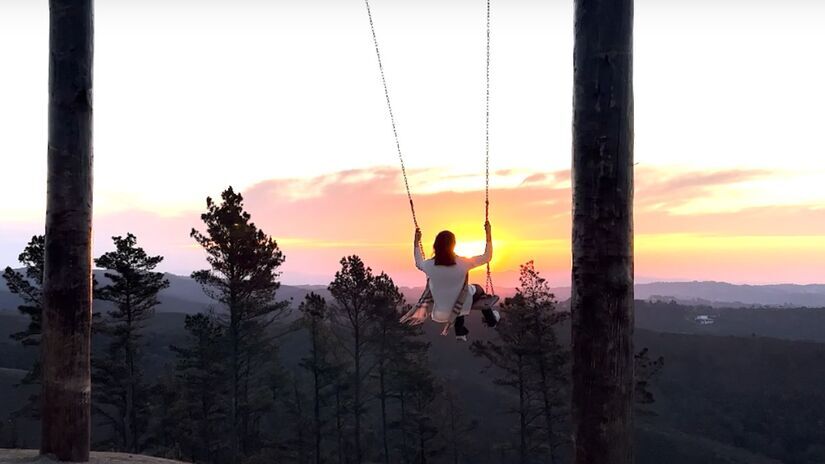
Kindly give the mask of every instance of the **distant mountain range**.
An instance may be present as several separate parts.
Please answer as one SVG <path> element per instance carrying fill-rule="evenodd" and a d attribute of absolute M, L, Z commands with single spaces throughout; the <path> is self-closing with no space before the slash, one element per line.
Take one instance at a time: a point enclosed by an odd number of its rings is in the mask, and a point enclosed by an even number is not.
<path fill-rule="evenodd" d="M 660 282 L 636 285 L 636 299 L 672 299 L 682 303 L 688 303 L 694 305 L 704 304 L 711 306 L 748 306 L 825 307 L 825 285 L 821 284 L 805 285 L 785 284 L 771 285 L 737 285 L 723 282 L 705 281 L 695 281 L 691 282 Z"/>
<path fill-rule="evenodd" d="M 640 415 L 637 424 L 637 463 L 694 464 L 777 464 L 781 462 L 820 463 L 821 427 L 816 427 L 825 403 L 821 385 L 825 349 L 825 286 L 746 286 L 712 282 L 638 284 L 636 296 L 656 302 L 636 301 L 634 343 L 665 359 L 665 367 L 655 382 L 654 414 Z M 470 354 L 468 346 L 438 335 L 442 327 L 437 324 L 424 324 L 424 339 L 431 344 L 430 364 L 436 377 L 453 381 L 469 419 L 478 424 L 478 434 L 489 437 L 506 437 L 512 424 L 503 412 L 512 398 L 494 385 L 485 361 Z M 147 324 L 145 339 L 147 379 L 159 378 L 175 358 L 169 347 L 185 341 L 184 314 L 206 310 L 212 303 L 195 281 L 183 276 L 167 275 L 171 286 L 160 294 L 160 311 Z M 19 303 L 0 282 L 0 419 L 24 402 L 29 392 L 15 386 L 38 354 L 36 350 L 23 348 L 8 336 L 27 327 L 27 318 L 12 310 Z M 309 346 L 304 332 L 289 331 L 278 340 L 278 356 L 287 372 L 294 372 Z M 280 297 L 297 303 L 310 291 L 329 297 L 325 285 L 281 286 Z M 479 316 L 468 320 L 472 340 L 485 341 L 497 335 L 483 327 Z M 31 446 L 36 448 L 37 424 L 26 421 L 13 430 Z M 671 300 L 716 301 L 727 298 L 731 301 L 718 308 L 673 304 Z M 571 325 L 567 320 L 557 328 L 560 343 L 570 343 Z M 756 309 L 733 306 L 746 303 L 788 305 L 794 308 Z M 421 288 L 401 288 L 408 300 L 415 300 Z M 769 459 L 762 455 L 772 453 L 778 456 L 803 456 L 796 459 Z M 569 298 L 569 288 L 557 288 L 559 299 Z M 824 309 L 800 309 L 807 302 Z M 504 296 L 511 295 L 514 289 L 497 289 Z"/>
<path fill-rule="evenodd" d="M 660 282 L 640 284 L 635 285 L 635 296 L 637 300 L 660 301 L 674 301 L 684 305 L 720 307 L 825 307 L 825 285 L 796 285 L 792 284 L 770 285 L 738 285 L 721 282 L 705 281 L 691 282 Z M 171 274 L 165 274 L 170 283 L 170 287 L 162 291 L 159 297 L 161 304 L 158 309 L 161 312 L 196 313 L 204 310 L 215 304 L 190 277 Z M 279 291 L 279 299 L 292 301 L 295 307 L 309 292 L 315 292 L 327 298 L 331 296 L 324 285 L 282 285 Z M 4 281 L 0 278 L 0 310 L 13 310 L 19 303 L 17 297 L 9 293 Z M 413 302 L 417 300 L 423 287 L 401 287 L 400 289 L 408 301 Z M 559 301 L 564 302 L 570 298 L 570 287 L 558 287 L 553 289 Z M 497 293 L 503 297 L 512 296 L 516 290 L 512 288 L 497 288 Z M 94 271 L 99 282 L 105 282 L 102 271 Z"/>

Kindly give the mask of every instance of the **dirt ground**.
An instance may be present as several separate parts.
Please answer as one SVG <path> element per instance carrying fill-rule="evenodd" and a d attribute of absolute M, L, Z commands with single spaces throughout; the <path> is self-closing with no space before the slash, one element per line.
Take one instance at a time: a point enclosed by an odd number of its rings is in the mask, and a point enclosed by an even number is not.
<path fill-rule="evenodd" d="M 183 464 L 178 461 L 157 458 L 138 455 L 134 455 L 117 453 L 92 452 L 90 463 L 93 464 Z M 40 457 L 38 451 L 34 450 L 18 450 L 0 449 L 0 464 L 50 464 L 58 462 L 44 457 Z"/>

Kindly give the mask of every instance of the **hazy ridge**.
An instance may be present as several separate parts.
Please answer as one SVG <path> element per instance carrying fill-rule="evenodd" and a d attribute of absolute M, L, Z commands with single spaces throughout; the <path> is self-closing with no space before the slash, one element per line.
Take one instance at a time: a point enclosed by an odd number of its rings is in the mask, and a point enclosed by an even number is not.
<path fill-rule="evenodd" d="M 675 301 L 683 305 L 721 307 L 778 307 L 825 308 L 825 284 L 800 285 L 794 284 L 760 285 L 741 285 L 711 281 L 693 281 L 689 282 L 659 282 L 638 284 L 634 287 L 636 300 L 667 301 Z M 159 294 L 161 303 L 158 312 L 180 312 L 190 314 L 202 311 L 215 303 L 203 291 L 199 285 L 189 277 L 166 273 L 170 286 Z M 324 285 L 282 285 L 279 294 L 279 299 L 298 302 L 311 291 L 328 298 L 330 296 Z M 19 303 L 17 297 L 9 293 L 4 280 L 0 279 L 0 310 L 13 310 Z M 423 287 L 400 287 L 408 302 L 417 301 Z M 571 287 L 555 287 L 554 292 L 561 303 L 570 298 Z M 507 298 L 515 292 L 515 288 L 496 288 L 497 294 Z M 95 278 L 102 283 L 106 281 L 102 271 L 95 271 Z"/>

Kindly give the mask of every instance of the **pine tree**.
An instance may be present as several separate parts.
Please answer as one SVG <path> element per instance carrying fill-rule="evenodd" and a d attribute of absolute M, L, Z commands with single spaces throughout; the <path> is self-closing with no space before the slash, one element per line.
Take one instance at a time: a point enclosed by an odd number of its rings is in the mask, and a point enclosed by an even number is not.
<path fill-rule="evenodd" d="M 351 408 L 354 425 L 352 438 L 356 463 L 363 463 L 364 453 L 362 446 L 362 419 L 366 410 L 365 403 L 365 380 L 371 368 L 367 364 L 371 347 L 369 333 L 373 321 L 371 317 L 374 291 L 374 275 L 358 256 L 350 256 L 340 260 L 341 270 L 337 271 L 329 289 L 335 300 L 332 309 L 332 314 L 338 324 L 345 331 L 345 339 L 340 346 L 347 355 L 352 367 L 349 377 L 353 396 Z"/>
<path fill-rule="evenodd" d="M 559 342 L 554 327 L 567 319 L 568 315 L 557 311 L 556 300 L 548 284 L 535 269 L 532 261 L 520 267 L 520 285 L 513 297 L 506 299 L 503 306 L 506 316 L 496 328 L 501 341 L 475 342 L 471 348 L 475 354 L 488 360 L 502 374 L 495 379 L 495 383 L 514 389 L 518 395 L 518 403 L 514 410 L 519 418 L 519 450 L 520 462 L 527 463 L 538 453 L 545 454 L 548 463 L 558 462 L 559 449 L 567 443 L 568 410 L 567 406 L 569 353 Z"/>
<path fill-rule="evenodd" d="M 334 394 L 335 384 L 341 372 L 332 354 L 334 348 L 331 344 L 332 337 L 328 321 L 328 309 L 326 301 L 316 293 L 309 293 L 299 307 L 302 317 L 299 321 L 299 325 L 307 331 L 310 343 L 310 351 L 308 355 L 301 359 L 300 365 L 310 376 L 312 387 L 312 427 L 313 459 L 316 464 L 320 464 L 324 461 L 323 442 L 325 427 L 328 421 L 326 414 L 327 404 Z"/>
<path fill-rule="evenodd" d="M 191 462 L 197 462 L 193 454 L 193 446 L 197 437 L 192 432 L 194 428 L 185 408 L 182 383 L 176 378 L 176 373 L 173 369 L 163 373 L 158 382 L 151 386 L 149 412 L 150 421 L 148 426 L 149 432 L 145 454 L 176 460 L 183 460 Z"/>
<path fill-rule="evenodd" d="M 347 400 L 351 388 L 349 381 L 351 377 L 342 371 L 340 375 L 336 376 L 333 384 L 334 412 L 335 425 L 336 447 L 336 463 L 343 464 L 347 462 L 348 443 L 346 439 L 347 429 L 346 418 L 350 411 L 350 406 Z M 346 365 L 344 358 L 339 351 L 334 354 L 336 360 L 336 364 L 342 366 Z"/>
<path fill-rule="evenodd" d="M 664 359 L 661 355 L 653 360 L 650 355 L 649 349 L 645 347 L 634 356 L 635 366 L 635 383 L 634 400 L 636 407 L 636 412 L 641 415 L 651 416 L 656 414 L 647 407 L 655 402 L 655 397 L 653 393 L 650 389 L 651 383 L 661 372 L 664 367 Z"/>
<path fill-rule="evenodd" d="M 175 368 L 180 391 L 178 405 L 171 415 L 179 424 L 185 438 L 181 446 L 187 450 L 183 454 L 194 462 L 201 463 L 221 462 L 229 455 L 230 441 L 226 436 L 231 425 L 227 423 L 230 417 L 227 402 L 230 382 L 227 378 L 224 327 L 214 316 L 206 314 L 186 315 L 185 328 L 188 334 L 188 343 L 184 346 L 170 346 L 171 350 L 176 354 L 177 359 Z"/>
<path fill-rule="evenodd" d="M 163 274 L 153 270 L 164 258 L 160 256 L 150 256 L 138 246 L 136 237 L 130 233 L 126 237 L 114 236 L 115 251 L 105 253 L 95 260 L 97 266 L 107 271 L 104 275 L 111 282 L 94 290 L 96 299 L 111 303 L 115 306 L 97 326 L 110 340 L 101 357 L 93 360 L 93 370 L 95 410 L 114 431 L 113 444 L 116 449 L 134 453 L 140 452 L 145 444 L 148 420 L 149 386 L 144 379 L 142 361 L 142 346 L 141 341 L 146 322 L 153 316 L 155 307 L 159 304 L 157 294 L 169 285 Z"/>
<path fill-rule="evenodd" d="M 403 296 L 388 274 L 382 273 L 373 280 L 374 289 L 370 309 L 372 323 L 369 330 L 369 337 L 374 359 L 373 378 L 376 383 L 376 395 L 380 405 L 380 426 L 382 442 L 382 458 L 385 463 L 395 462 L 391 455 L 391 449 L 399 449 L 402 457 L 409 458 L 416 453 L 420 454 L 420 447 L 412 449 L 403 443 L 407 436 L 409 423 L 400 419 L 392 420 L 390 400 L 400 403 L 404 394 L 405 407 L 409 405 L 411 391 L 420 386 L 428 391 L 435 391 L 426 363 L 429 344 L 423 340 L 420 326 L 410 326 L 399 322 L 399 318 L 406 310 Z M 433 398 L 427 396 L 416 399 L 421 401 L 421 405 L 429 406 Z M 398 439 L 393 439 L 389 433 L 394 430 L 401 430 L 400 444 Z M 424 408 L 419 415 L 430 420 L 428 408 Z M 412 434 L 419 434 L 423 429 L 416 428 Z M 404 419 L 408 419 L 412 416 L 408 415 Z M 425 450 L 425 456 L 429 449 Z"/>
<path fill-rule="evenodd" d="M 37 235 L 32 237 L 17 260 L 24 266 L 25 274 L 8 267 L 4 271 L 3 276 L 11 293 L 16 295 L 24 302 L 17 307 L 20 313 L 29 318 L 29 324 L 25 330 L 11 334 L 11 338 L 19 342 L 25 347 L 39 347 L 42 330 L 42 292 L 45 236 Z M 20 383 L 22 385 L 35 385 L 39 388 L 41 384 L 41 369 L 40 360 L 38 355 L 30 369 Z M 30 396 L 28 404 L 16 413 L 37 417 L 38 413 L 40 396 L 39 391 Z"/>
<path fill-rule="evenodd" d="M 42 314 L 42 295 L 44 244 L 44 236 L 37 235 L 32 237 L 22 252 L 18 257 L 18 261 L 24 266 L 25 274 L 8 267 L 4 269 L 3 277 L 6 281 L 9 291 L 23 300 L 23 304 L 19 305 L 18 309 L 21 314 L 29 317 L 29 324 L 26 330 L 12 334 L 11 338 L 20 342 L 25 346 L 38 346 L 40 342 Z"/>
<path fill-rule="evenodd" d="M 520 285 L 515 296 L 508 303 L 508 309 L 525 315 L 528 321 L 527 327 L 530 338 L 530 356 L 534 378 L 533 383 L 536 390 L 537 406 L 544 437 L 543 447 L 548 455 L 549 463 L 553 464 L 559 461 L 558 453 L 560 448 L 568 443 L 569 432 L 567 428 L 568 408 L 568 373 L 570 353 L 559 342 L 554 328 L 568 318 L 569 314 L 557 311 L 557 302 L 547 281 L 535 270 L 534 263 L 530 261 L 520 267 Z"/>
<path fill-rule="evenodd" d="M 514 407 L 508 408 L 507 412 L 516 415 L 518 419 L 518 440 L 517 448 L 519 464 L 526 464 L 530 462 L 532 455 L 535 430 L 534 421 L 538 418 L 535 412 L 535 390 L 531 373 L 532 364 L 533 342 L 529 326 L 532 322 L 530 315 L 517 305 L 511 307 L 509 299 L 504 301 L 503 306 L 506 315 L 495 328 L 499 339 L 485 342 L 477 341 L 470 346 L 473 354 L 487 360 L 489 364 L 486 372 L 494 371 L 498 375 L 493 380 L 495 384 L 512 390 L 516 395 L 517 401 Z"/>
<path fill-rule="evenodd" d="M 305 393 L 301 387 L 298 375 L 293 375 L 288 382 L 288 391 L 284 391 L 280 396 L 289 426 L 288 429 L 289 437 L 283 444 L 275 462 L 288 462 L 298 464 L 309 464 L 313 458 L 314 448 L 313 418 L 308 409 L 308 400 Z"/>
<path fill-rule="evenodd" d="M 193 229 L 190 234 L 206 251 L 210 269 L 193 272 L 192 276 L 210 297 L 222 305 L 224 312 L 221 318 L 227 350 L 227 373 L 230 379 L 229 402 L 229 422 L 231 442 L 231 462 L 236 463 L 244 457 L 254 455 L 263 446 L 260 428 L 261 417 L 273 406 L 269 381 L 274 368 L 275 346 L 268 329 L 277 316 L 288 306 L 288 302 L 275 302 L 276 294 L 280 285 L 278 269 L 285 259 L 275 240 L 268 236 L 252 222 L 250 214 L 244 210 L 242 195 L 229 188 L 222 193 L 222 201 L 219 205 L 207 197 L 207 212 L 200 216 L 207 228 L 205 234 Z"/>
<path fill-rule="evenodd" d="M 371 308 L 373 323 L 369 336 L 375 351 L 375 377 L 378 384 L 377 395 L 380 405 L 382 452 L 383 463 L 387 464 L 391 463 L 388 430 L 388 400 L 391 394 L 388 382 L 391 370 L 399 361 L 397 354 L 397 350 L 402 341 L 405 334 L 405 326 L 399 323 L 400 312 L 404 301 L 403 296 L 388 276 L 383 273 L 372 282 L 375 288 Z"/>
<path fill-rule="evenodd" d="M 437 456 L 443 454 L 445 444 L 439 438 L 439 433 L 434 406 L 439 391 L 432 373 L 427 365 L 425 356 L 417 356 L 418 359 L 410 358 L 400 378 L 403 383 L 399 392 L 399 400 L 402 411 L 398 426 L 399 430 L 403 435 L 412 438 L 405 445 L 401 456 L 406 456 L 407 462 L 425 464 Z"/>
<path fill-rule="evenodd" d="M 449 456 L 449 462 L 456 464 L 467 461 L 470 457 L 467 453 L 467 449 L 472 449 L 474 442 L 471 434 L 478 429 L 478 422 L 468 418 L 465 411 L 459 403 L 460 399 L 453 385 L 454 380 L 451 379 L 443 383 L 438 400 L 439 406 L 437 410 L 441 413 L 438 416 L 439 429 L 443 432 L 445 446 Z"/>

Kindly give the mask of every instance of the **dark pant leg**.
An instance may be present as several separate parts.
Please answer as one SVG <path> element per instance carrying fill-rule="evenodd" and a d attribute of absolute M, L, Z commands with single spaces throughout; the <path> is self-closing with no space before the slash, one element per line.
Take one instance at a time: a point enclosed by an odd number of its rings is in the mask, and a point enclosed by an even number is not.
<path fill-rule="evenodd" d="M 487 296 L 483 287 L 478 284 L 473 284 L 471 285 L 475 288 L 475 292 L 472 299 L 473 303 L 475 303 L 485 296 Z"/>
<path fill-rule="evenodd" d="M 465 326 L 465 316 L 457 316 L 454 322 L 454 330 L 456 336 L 464 336 L 468 334 L 469 330 Z"/>
<path fill-rule="evenodd" d="M 486 325 L 491 326 L 496 326 L 497 321 L 493 312 L 491 309 L 482 309 L 482 315 L 483 319 Z M 472 284 L 475 288 L 475 292 L 473 296 L 473 304 L 474 304 L 483 298 L 489 296 L 485 291 L 483 287 L 477 284 Z"/>

